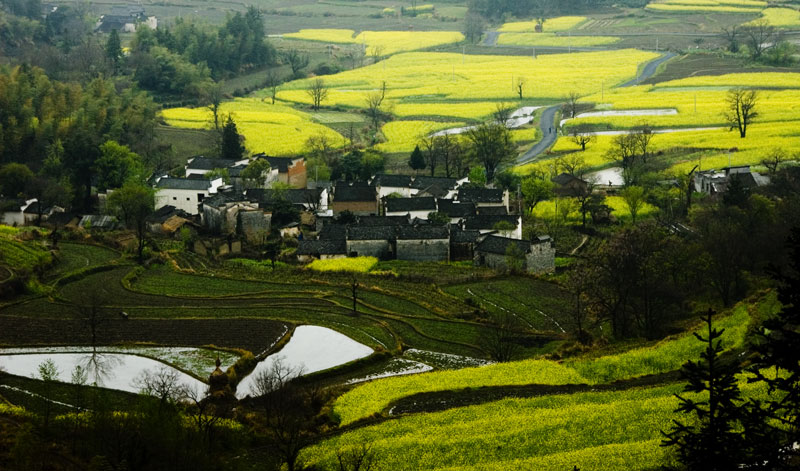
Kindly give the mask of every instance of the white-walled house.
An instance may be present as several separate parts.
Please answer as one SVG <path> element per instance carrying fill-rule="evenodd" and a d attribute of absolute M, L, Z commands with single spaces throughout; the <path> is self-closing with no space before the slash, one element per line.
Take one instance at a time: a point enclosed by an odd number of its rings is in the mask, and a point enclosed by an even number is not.
<path fill-rule="evenodd" d="M 171 205 L 190 214 L 195 215 L 201 214 L 198 207 L 204 198 L 212 194 L 216 194 L 218 190 L 223 184 L 223 178 L 218 178 L 214 180 L 162 177 L 157 180 L 156 184 L 155 209 L 157 210 L 164 206 Z"/>
<path fill-rule="evenodd" d="M 412 191 L 411 186 L 413 177 L 406 175 L 379 174 L 374 177 L 372 182 L 378 193 L 378 198 L 382 199 L 391 194 L 395 193 L 407 198 L 412 196 Z"/>
<path fill-rule="evenodd" d="M 198 156 L 189 160 L 185 168 L 185 177 L 190 178 L 205 175 L 215 169 L 229 169 L 238 166 L 248 164 L 249 159 L 234 160 L 228 159 L 222 159 L 210 158 L 202 156 Z"/>

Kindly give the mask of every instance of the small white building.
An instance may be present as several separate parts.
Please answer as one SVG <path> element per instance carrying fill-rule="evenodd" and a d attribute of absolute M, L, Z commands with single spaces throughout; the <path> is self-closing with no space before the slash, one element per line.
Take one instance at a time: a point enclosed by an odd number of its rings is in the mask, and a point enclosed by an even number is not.
<path fill-rule="evenodd" d="M 34 219 L 35 219 L 36 214 L 32 214 L 32 209 L 38 202 L 36 198 L 27 200 L 9 203 L 5 209 L 0 215 L 1 216 L 0 223 L 10 226 L 22 226 Z"/>
<path fill-rule="evenodd" d="M 218 178 L 213 180 L 178 178 L 162 177 L 157 180 L 156 184 L 155 209 L 157 210 L 164 206 L 171 205 L 190 214 L 195 215 L 200 214 L 199 205 L 203 200 L 210 195 L 215 194 L 223 184 L 223 178 Z"/>

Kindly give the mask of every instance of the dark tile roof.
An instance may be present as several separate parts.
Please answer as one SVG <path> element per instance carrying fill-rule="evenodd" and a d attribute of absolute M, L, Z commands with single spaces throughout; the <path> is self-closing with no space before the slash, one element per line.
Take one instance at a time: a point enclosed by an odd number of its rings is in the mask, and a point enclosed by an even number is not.
<path fill-rule="evenodd" d="M 187 165 L 187 169 L 202 170 L 211 170 L 219 168 L 228 168 L 234 166 L 236 162 L 235 160 L 231 160 L 205 157 L 203 155 L 195 158 Z"/>
<path fill-rule="evenodd" d="M 210 181 L 206 179 L 171 178 L 161 178 L 156 185 L 157 188 L 164 189 L 196 190 L 208 190 L 211 186 Z"/>
<path fill-rule="evenodd" d="M 504 194 L 503 190 L 499 189 L 481 188 L 459 188 L 457 199 L 461 202 L 490 203 L 502 203 Z"/>
<path fill-rule="evenodd" d="M 480 232 L 476 230 L 462 230 L 459 226 L 454 224 L 455 225 L 451 225 L 450 237 L 451 243 L 473 243 L 477 241 L 480 235 Z"/>
<path fill-rule="evenodd" d="M 541 235 L 539 236 L 535 236 L 532 241 L 533 244 L 549 243 L 553 239 L 548 235 Z"/>
<path fill-rule="evenodd" d="M 345 240 L 347 233 L 347 226 L 340 224 L 325 224 L 319 233 L 317 237 L 321 240 Z"/>
<path fill-rule="evenodd" d="M 175 215 L 189 219 L 191 219 L 192 216 L 182 210 L 178 209 L 171 205 L 167 205 L 160 208 L 147 217 L 145 221 L 152 223 L 163 223 L 170 218 Z"/>
<path fill-rule="evenodd" d="M 361 226 L 389 226 L 407 225 L 411 224 L 407 215 L 402 216 L 359 216 L 358 223 Z"/>
<path fill-rule="evenodd" d="M 432 197 L 422 197 L 418 198 L 386 198 L 386 212 L 397 212 L 420 211 L 427 211 L 431 212 L 436 211 L 436 200 Z"/>
<path fill-rule="evenodd" d="M 563 186 L 574 182 L 581 184 L 585 184 L 586 182 L 574 176 L 567 173 L 562 173 L 554 177 L 550 180 L 558 185 Z"/>
<path fill-rule="evenodd" d="M 458 180 L 454 178 L 420 176 L 416 176 L 411 184 L 411 188 L 422 190 L 433 185 L 437 185 L 442 188 L 449 189 L 454 189 L 457 185 Z"/>
<path fill-rule="evenodd" d="M 449 228 L 445 226 L 424 225 L 426 226 L 401 226 L 397 228 L 397 240 L 428 240 L 449 239 Z"/>
<path fill-rule="evenodd" d="M 477 245 L 476 251 L 481 252 L 505 255 L 510 245 L 517 245 L 525 253 L 529 253 L 531 248 L 529 241 L 514 239 L 492 235 L 490 235 Z"/>
<path fill-rule="evenodd" d="M 312 256 L 329 255 L 335 255 L 346 254 L 346 242 L 344 238 L 339 240 L 300 240 L 296 253 L 298 255 L 308 255 Z"/>
<path fill-rule="evenodd" d="M 347 228 L 347 240 L 394 240 L 396 235 L 396 230 L 398 226 L 365 226 L 349 225 Z"/>
<path fill-rule="evenodd" d="M 478 215 L 508 215 L 508 212 L 505 206 L 487 206 L 485 207 L 481 207 L 477 208 Z"/>
<path fill-rule="evenodd" d="M 228 170 L 229 177 L 236 178 L 240 176 L 242 171 L 247 168 L 247 164 L 242 164 L 237 166 L 229 167 Z"/>
<path fill-rule="evenodd" d="M 202 204 L 209 207 L 220 207 L 228 203 L 239 201 L 244 201 L 244 197 L 240 195 L 236 195 L 227 193 L 217 193 L 203 199 Z"/>
<path fill-rule="evenodd" d="M 447 215 L 452 218 L 461 218 L 476 215 L 476 209 L 475 204 L 470 202 L 464 203 L 459 203 L 452 200 L 444 199 L 438 199 L 438 211 Z"/>
<path fill-rule="evenodd" d="M 38 214 L 41 205 L 39 201 L 34 201 L 29 205 L 25 208 L 23 212 L 26 214 Z M 42 213 L 46 213 L 47 208 L 42 208 Z"/>
<path fill-rule="evenodd" d="M 334 190 L 334 201 L 345 202 L 356 202 L 373 201 L 377 203 L 377 195 L 374 187 L 358 184 L 351 184 L 340 182 L 338 182 Z"/>
<path fill-rule="evenodd" d="M 418 195 L 426 195 L 437 198 L 442 198 L 446 196 L 449 192 L 449 190 L 437 184 L 434 184 L 420 190 Z"/>
<path fill-rule="evenodd" d="M 506 221 L 512 224 L 516 229 L 518 222 L 517 216 L 509 215 L 504 216 L 500 215 L 480 215 L 466 218 L 465 229 L 470 230 L 488 230 L 493 229 L 496 224 L 502 221 Z"/>
<path fill-rule="evenodd" d="M 377 186 L 392 187 L 410 187 L 412 181 L 412 177 L 408 175 L 399 175 L 383 174 L 379 174 L 374 177 L 373 184 Z"/>

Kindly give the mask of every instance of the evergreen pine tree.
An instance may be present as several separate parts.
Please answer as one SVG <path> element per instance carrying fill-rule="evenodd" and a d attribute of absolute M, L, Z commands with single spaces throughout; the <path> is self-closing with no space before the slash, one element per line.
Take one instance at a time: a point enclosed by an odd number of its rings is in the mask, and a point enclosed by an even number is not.
<path fill-rule="evenodd" d="M 425 159 L 418 145 L 416 145 L 414 150 L 411 154 L 408 164 L 412 169 L 417 170 L 425 169 L 426 165 Z"/>
<path fill-rule="evenodd" d="M 778 315 L 765 321 L 757 336 L 753 349 L 757 355 L 751 366 L 751 371 L 755 376 L 754 381 L 763 381 L 768 387 L 769 397 L 763 404 L 755 401 L 751 403 L 750 412 L 753 419 L 748 444 L 752 447 L 754 459 L 761 463 L 769 463 L 764 469 L 787 469 L 800 466 L 800 452 L 794 445 L 800 443 L 800 228 L 794 228 L 789 239 L 790 261 L 787 271 L 776 276 L 779 283 L 778 298 L 784 307 Z"/>
<path fill-rule="evenodd" d="M 116 73 L 121 58 L 123 54 L 121 46 L 121 41 L 117 29 L 112 29 L 107 40 L 105 49 L 106 55 L 112 64 L 114 72 Z"/>
<path fill-rule="evenodd" d="M 673 420 L 674 425 L 671 431 L 663 433 L 666 437 L 661 446 L 675 446 L 677 460 L 682 464 L 681 468 L 690 471 L 727 471 L 737 469 L 739 464 L 744 462 L 744 439 L 737 429 L 741 420 L 740 393 L 737 380 L 735 376 L 739 369 L 738 364 L 721 358 L 722 347 L 720 338 L 724 330 L 713 329 L 712 320 L 713 311 L 709 309 L 704 319 L 708 329 L 706 338 L 696 332 L 694 337 L 707 344 L 700 360 L 686 362 L 681 371 L 681 377 L 689 382 L 684 388 L 684 392 L 699 395 L 696 399 L 676 395 L 681 403 L 676 411 L 689 415 L 690 419 L 683 421 Z"/>
<path fill-rule="evenodd" d="M 220 149 L 220 158 L 232 160 L 241 160 L 245 150 L 243 145 L 235 123 L 231 115 L 228 116 L 222 130 Z"/>

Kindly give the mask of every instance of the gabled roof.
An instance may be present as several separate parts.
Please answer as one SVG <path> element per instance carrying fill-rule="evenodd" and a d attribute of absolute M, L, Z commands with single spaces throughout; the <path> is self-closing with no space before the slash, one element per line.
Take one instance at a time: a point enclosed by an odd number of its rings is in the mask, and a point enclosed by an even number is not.
<path fill-rule="evenodd" d="M 336 186 L 334 189 L 334 201 L 345 202 L 363 202 L 368 201 L 377 203 L 377 194 L 375 188 L 364 184 L 350 184 L 343 182 L 337 182 Z"/>
<path fill-rule="evenodd" d="M 403 226 L 363 226 L 349 225 L 347 228 L 347 240 L 394 240 L 396 235 L 396 229 Z"/>
<path fill-rule="evenodd" d="M 156 185 L 157 188 L 162 189 L 191 190 L 208 190 L 211 186 L 211 181 L 206 179 L 173 178 L 170 177 L 166 177 L 159 180 Z"/>
<path fill-rule="evenodd" d="M 146 218 L 146 221 L 152 223 L 163 223 L 172 217 L 176 215 L 190 220 L 192 216 L 182 210 L 178 209 L 177 210 L 175 206 L 167 205 L 162 207 L 155 211 Z"/>
<path fill-rule="evenodd" d="M 587 183 L 583 180 L 567 173 L 563 173 L 551 178 L 552 182 L 558 185 L 563 186 L 574 183 L 583 185 Z"/>
<path fill-rule="evenodd" d="M 342 224 L 327 224 L 323 226 L 318 235 L 319 240 L 345 240 L 347 233 L 347 227 Z"/>
<path fill-rule="evenodd" d="M 449 239 L 449 228 L 445 226 L 424 225 L 426 226 L 401 226 L 397 228 L 397 240 L 434 240 Z"/>
<path fill-rule="evenodd" d="M 458 180 L 454 178 L 420 176 L 416 176 L 411 184 L 411 188 L 416 189 L 424 189 L 433 185 L 437 185 L 442 188 L 448 189 L 452 189 L 456 188 Z"/>
<path fill-rule="evenodd" d="M 202 203 L 204 206 L 217 208 L 223 206 L 228 203 L 231 203 L 239 201 L 246 201 L 242 195 L 238 195 L 227 193 L 218 193 L 203 199 Z"/>
<path fill-rule="evenodd" d="M 505 255 L 510 246 L 515 245 L 525 253 L 530 252 L 531 248 L 530 241 L 514 239 L 492 235 L 490 235 L 477 245 L 476 251 L 481 252 Z"/>
<path fill-rule="evenodd" d="M 429 186 L 422 189 L 418 192 L 418 196 L 425 195 L 438 198 L 446 197 L 449 192 L 449 190 L 445 188 L 438 184 L 433 184 Z"/>
<path fill-rule="evenodd" d="M 412 177 L 408 175 L 377 174 L 374 179 L 372 183 L 376 186 L 388 187 L 407 188 L 411 185 L 412 181 Z"/>
<path fill-rule="evenodd" d="M 477 241 L 480 236 L 480 232 L 476 230 L 462 230 L 459 225 L 453 224 L 450 228 L 450 237 L 451 243 L 473 243 Z"/>
<path fill-rule="evenodd" d="M 242 171 L 247 168 L 247 164 L 239 164 L 241 165 L 237 165 L 230 167 L 228 167 L 228 173 L 230 177 L 235 178 L 240 176 Z"/>
<path fill-rule="evenodd" d="M 407 225 L 411 224 L 407 215 L 400 216 L 360 216 L 357 223 L 361 226 L 390 226 Z"/>
<path fill-rule="evenodd" d="M 505 221 L 511 224 L 516 228 L 519 222 L 517 216 L 509 215 L 505 216 L 499 215 L 479 215 L 466 218 L 465 229 L 470 230 L 488 230 L 493 229 L 496 224 L 502 221 Z"/>
<path fill-rule="evenodd" d="M 90 228 L 102 229 L 114 229 L 117 225 L 117 220 L 114 216 L 100 215 L 85 215 L 80 219 L 79 226 L 82 227 L 86 227 L 88 224 Z"/>
<path fill-rule="evenodd" d="M 458 201 L 463 202 L 488 203 L 502 203 L 504 200 L 504 191 L 500 189 L 480 188 L 461 188 L 458 192 Z"/>
<path fill-rule="evenodd" d="M 331 255 L 339 255 L 346 254 L 346 242 L 344 238 L 339 240 L 300 240 L 296 253 L 298 255 L 308 255 L 312 256 Z"/>
<path fill-rule="evenodd" d="M 503 206 L 485 206 L 477 208 L 478 215 L 508 215 L 507 207 Z"/>
<path fill-rule="evenodd" d="M 386 198 L 386 212 L 398 212 L 421 211 L 427 211 L 431 212 L 436 211 L 436 200 L 432 197 L 422 197 L 418 198 Z"/>
<path fill-rule="evenodd" d="M 201 156 L 199 156 L 192 159 L 187 165 L 186 169 L 201 170 L 211 170 L 219 168 L 227 168 L 232 167 L 236 164 L 235 160 L 212 158 Z"/>
<path fill-rule="evenodd" d="M 474 203 L 470 202 L 460 203 L 447 199 L 437 199 L 438 207 L 438 212 L 443 213 L 452 218 L 461 218 L 476 215 L 476 208 Z"/>

